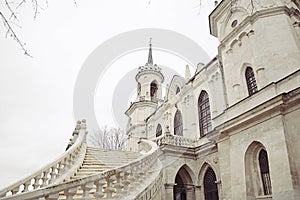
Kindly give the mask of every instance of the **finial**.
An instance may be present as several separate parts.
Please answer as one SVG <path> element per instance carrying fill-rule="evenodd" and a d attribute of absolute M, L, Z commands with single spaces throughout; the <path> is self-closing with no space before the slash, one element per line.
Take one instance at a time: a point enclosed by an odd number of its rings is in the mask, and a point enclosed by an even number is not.
<path fill-rule="evenodd" d="M 150 38 L 149 43 L 149 47 L 148 62 L 146 63 L 153 65 L 152 50 L 152 38 Z"/>
<path fill-rule="evenodd" d="M 189 65 L 186 65 L 185 75 L 185 79 L 188 80 L 191 78 L 191 73 L 190 72 Z"/>

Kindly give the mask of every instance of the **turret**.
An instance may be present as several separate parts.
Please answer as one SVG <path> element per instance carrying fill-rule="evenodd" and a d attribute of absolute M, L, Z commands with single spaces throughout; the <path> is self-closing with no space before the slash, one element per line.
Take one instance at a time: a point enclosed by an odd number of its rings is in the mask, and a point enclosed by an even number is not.
<path fill-rule="evenodd" d="M 146 127 L 145 119 L 153 113 L 156 109 L 160 101 L 162 101 L 162 84 L 164 80 L 164 77 L 159 66 L 153 63 L 151 38 L 150 40 L 148 58 L 148 60 L 146 64 L 138 68 L 138 72 L 135 78 L 137 82 L 137 101 L 133 102 L 125 113 L 129 118 L 127 128 L 127 134 L 132 137 L 139 138 L 147 138 L 147 134 L 145 131 L 145 125 Z"/>

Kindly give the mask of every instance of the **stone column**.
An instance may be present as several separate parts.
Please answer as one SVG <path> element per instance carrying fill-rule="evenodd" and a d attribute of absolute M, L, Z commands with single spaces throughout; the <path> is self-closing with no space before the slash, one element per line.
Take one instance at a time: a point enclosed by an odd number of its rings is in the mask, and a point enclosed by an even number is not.
<path fill-rule="evenodd" d="M 196 200 L 200 200 L 201 198 L 201 187 L 202 186 L 199 185 L 195 186 L 195 198 Z"/>
<path fill-rule="evenodd" d="M 195 190 L 194 186 L 187 186 L 186 189 L 186 196 L 188 200 L 196 200 L 195 195 Z"/>
<path fill-rule="evenodd" d="M 174 185 L 176 184 L 172 183 L 166 183 L 165 186 L 165 199 L 168 200 L 172 200 L 174 199 L 173 195 Z"/>

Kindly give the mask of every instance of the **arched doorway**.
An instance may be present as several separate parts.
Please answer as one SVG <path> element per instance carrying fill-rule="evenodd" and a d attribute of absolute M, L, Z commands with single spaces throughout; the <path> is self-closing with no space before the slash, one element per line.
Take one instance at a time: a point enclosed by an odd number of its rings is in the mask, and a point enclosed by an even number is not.
<path fill-rule="evenodd" d="M 190 175 L 188 171 L 186 169 L 184 165 L 183 167 L 181 167 L 177 174 L 175 178 L 175 184 L 173 192 L 174 200 L 194 200 L 195 198 L 195 194 L 194 187 L 191 176 Z"/>
<path fill-rule="evenodd" d="M 216 176 L 213 170 L 209 167 L 206 171 L 204 177 L 204 190 L 205 200 L 219 200 L 218 189 L 216 182 Z"/>

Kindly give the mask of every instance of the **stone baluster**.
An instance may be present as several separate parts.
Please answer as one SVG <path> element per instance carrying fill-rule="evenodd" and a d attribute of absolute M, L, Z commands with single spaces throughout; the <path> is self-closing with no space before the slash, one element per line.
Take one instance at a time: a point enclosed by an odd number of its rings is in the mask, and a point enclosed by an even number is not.
<path fill-rule="evenodd" d="M 122 183 L 124 187 L 123 188 L 122 194 L 123 193 L 125 195 L 127 195 L 129 192 L 129 187 L 130 181 L 128 179 L 129 174 L 130 176 L 130 172 L 128 170 L 124 170 L 123 179 Z"/>
<path fill-rule="evenodd" d="M 50 194 L 45 196 L 45 199 L 48 200 L 57 200 L 59 197 L 59 193 L 54 193 L 56 194 Z"/>
<path fill-rule="evenodd" d="M 93 187 L 94 182 L 93 184 L 93 182 L 89 182 L 81 186 L 81 188 L 83 191 L 82 197 L 81 200 L 90 200 L 90 196 L 89 192 Z"/>
<path fill-rule="evenodd" d="M 67 163 L 66 161 L 68 168 L 67 169 L 71 168 L 72 164 L 72 155 L 70 154 L 67 158 Z"/>
<path fill-rule="evenodd" d="M 23 192 L 25 192 L 29 191 L 29 187 L 31 186 L 32 179 L 31 179 L 27 181 L 22 185 L 24 185 L 24 189 Z"/>
<path fill-rule="evenodd" d="M 107 186 L 105 190 L 106 196 L 107 198 L 111 198 L 113 194 L 114 191 L 115 193 L 115 190 L 112 186 L 113 182 L 115 179 L 115 177 L 111 175 L 107 175 L 105 178 L 107 183 Z"/>
<path fill-rule="evenodd" d="M 77 187 L 73 187 L 75 188 L 71 188 L 64 191 L 65 197 L 66 195 L 66 200 L 73 200 L 74 195 L 77 193 Z"/>
<path fill-rule="evenodd" d="M 56 176 L 57 178 L 61 177 L 61 176 L 63 173 L 62 174 L 63 170 L 63 166 L 62 161 L 58 163 L 57 166 L 57 172 Z"/>
<path fill-rule="evenodd" d="M 68 166 L 68 157 L 65 157 L 62 164 L 63 164 L 62 174 L 65 173 L 70 166 L 69 164 Z"/>
<path fill-rule="evenodd" d="M 42 187 L 47 186 L 48 182 L 47 184 L 48 176 L 48 175 L 50 171 L 50 169 L 46 170 L 43 174 L 42 181 L 43 181 L 42 183 Z"/>
<path fill-rule="evenodd" d="M 56 178 L 57 172 L 56 174 L 56 169 L 57 169 L 56 165 L 52 167 L 51 166 L 51 170 L 50 175 L 51 177 L 49 181 L 49 184 L 54 182 Z"/>
<path fill-rule="evenodd" d="M 152 173 L 152 159 L 148 159 L 144 161 L 144 167 L 143 167 L 145 175 L 146 176 Z"/>
<path fill-rule="evenodd" d="M 19 187 L 21 186 L 18 186 L 16 187 L 11 190 L 12 194 L 13 195 L 14 195 L 19 191 Z"/>
<path fill-rule="evenodd" d="M 121 195 L 123 184 L 122 185 L 122 180 L 124 177 L 124 172 L 117 172 L 115 176 L 116 176 L 116 183 L 114 185 L 116 189 L 116 197 L 120 197 Z"/>
<path fill-rule="evenodd" d="M 133 167 L 133 174 L 135 184 L 136 182 L 139 183 L 140 181 L 139 170 L 140 169 L 136 166 Z"/>
<path fill-rule="evenodd" d="M 99 178 L 101 179 L 94 182 L 94 183 L 96 186 L 96 193 L 95 191 L 94 196 L 97 200 L 101 200 L 104 196 L 103 189 L 103 187 L 106 183 L 107 182 L 103 179 L 105 178 Z"/>
<path fill-rule="evenodd" d="M 146 168 L 144 160 L 143 162 L 142 160 L 138 167 L 139 168 L 138 173 L 140 181 L 141 179 L 142 181 L 145 176 L 146 176 L 145 171 Z"/>
<path fill-rule="evenodd" d="M 33 188 L 34 189 L 36 189 L 40 187 L 40 183 L 41 175 L 34 177 L 35 183 L 34 181 Z"/>

